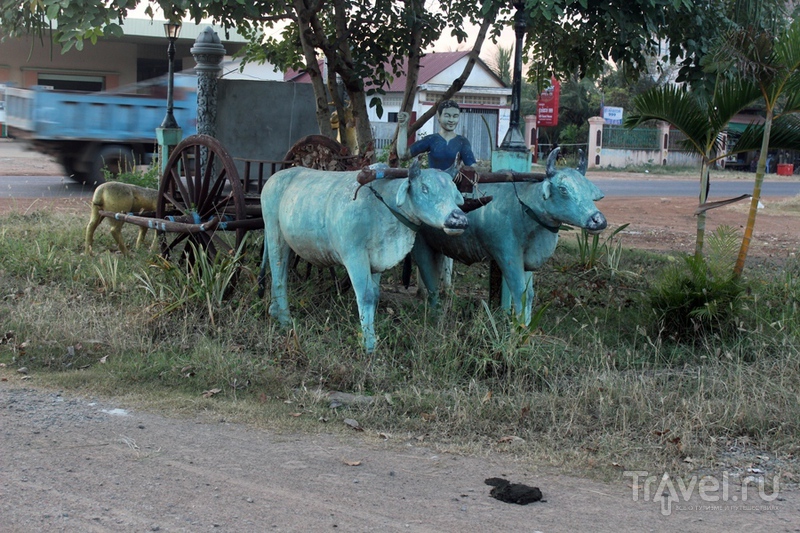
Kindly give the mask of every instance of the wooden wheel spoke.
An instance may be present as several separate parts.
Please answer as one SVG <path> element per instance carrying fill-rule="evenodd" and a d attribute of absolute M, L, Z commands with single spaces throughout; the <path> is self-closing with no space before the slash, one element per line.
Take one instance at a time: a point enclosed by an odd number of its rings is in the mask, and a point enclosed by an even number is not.
<path fill-rule="evenodd" d="M 183 233 L 179 233 L 168 243 L 164 243 L 162 246 L 162 253 L 168 257 L 170 251 L 174 249 L 184 241 L 185 241 L 190 234 Z"/>
<path fill-rule="evenodd" d="M 216 232 L 211 235 L 210 244 L 216 243 L 219 249 L 228 252 L 232 250 L 230 244 L 220 237 L 220 235 Z"/>
<path fill-rule="evenodd" d="M 183 214 L 186 215 L 188 213 L 185 207 L 181 203 L 177 201 L 171 193 L 165 192 L 162 197 L 166 200 L 166 203 L 171 204 Z"/>
<path fill-rule="evenodd" d="M 189 199 L 189 193 L 186 188 L 181 177 L 179 172 L 177 166 L 173 166 L 173 167 L 169 169 L 169 174 L 171 181 L 167 190 L 173 191 L 177 190 L 185 202 L 188 197 Z M 177 208 L 178 204 L 175 202 L 175 198 L 170 199 Z"/>
<path fill-rule="evenodd" d="M 185 190 L 184 201 L 187 205 L 193 201 L 194 193 L 194 184 L 191 172 L 191 161 L 189 151 L 183 151 L 180 155 L 180 164 L 183 175 L 182 179 L 179 172 L 178 179 L 181 185 L 181 189 Z"/>
<path fill-rule="evenodd" d="M 233 200 L 232 196 L 228 195 L 228 196 L 217 198 L 215 200 L 212 204 L 206 207 L 202 213 L 202 216 L 205 218 L 215 215 L 221 216 L 225 214 L 229 214 L 227 207 L 231 204 Z"/>
<path fill-rule="evenodd" d="M 196 244 L 197 248 L 201 248 L 205 249 L 207 256 L 211 259 L 213 259 L 217 252 L 216 246 L 214 244 L 216 233 L 209 234 L 207 233 L 201 233 L 196 235 L 194 239 Z"/>
<path fill-rule="evenodd" d="M 202 186 L 201 191 L 201 198 L 206 198 L 207 200 L 210 196 L 214 196 L 214 193 L 209 194 L 212 173 L 213 171 L 215 157 L 214 152 L 210 150 L 206 150 L 206 156 L 205 167 L 203 170 L 203 175 L 201 180 Z M 198 210 L 201 211 L 202 207 L 198 205 Z M 202 157 L 202 149 L 201 153 L 200 157 Z"/>
<path fill-rule="evenodd" d="M 205 213 L 212 208 L 212 204 L 218 201 L 224 191 L 225 185 L 227 180 L 225 178 L 226 172 L 223 170 L 217 178 L 210 190 L 206 195 L 204 204 L 198 208 L 199 212 Z M 222 198 L 226 201 L 232 196 L 230 194 Z"/>

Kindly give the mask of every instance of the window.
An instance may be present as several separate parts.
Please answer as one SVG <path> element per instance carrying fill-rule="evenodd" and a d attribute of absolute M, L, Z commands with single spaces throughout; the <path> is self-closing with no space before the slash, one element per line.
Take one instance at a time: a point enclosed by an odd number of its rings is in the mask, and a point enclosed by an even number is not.
<path fill-rule="evenodd" d="M 44 73 L 39 73 L 37 80 L 38 85 L 51 86 L 56 90 L 96 91 L 102 91 L 105 87 L 105 78 L 101 76 L 75 75 Z"/>
<path fill-rule="evenodd" d="M 456 95 L 450 99 L 461 105 L 502 106 L 506 104 L 506 100 L 505 96 L 491 95 Z M 436 95 L 429 93 L 429 98 L 433 98 L 437 102 L 441 100 L 441 94 Z"/>

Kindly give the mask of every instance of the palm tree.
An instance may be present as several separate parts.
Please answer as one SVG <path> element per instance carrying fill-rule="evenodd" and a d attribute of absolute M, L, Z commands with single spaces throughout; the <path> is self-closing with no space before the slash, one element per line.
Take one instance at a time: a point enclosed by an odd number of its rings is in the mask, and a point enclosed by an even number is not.
<path fill-rule="evenodd" d="M 796 19 L 785 30 L 778 33 L 777 38 L 765 30 L 757 30 L 751 27 L 736 30 L 727 36 L 725 43 L 715 54 L 714 68 L 720 71 L 733 71 L 736 75 L 757 87 L 765 105 L 765 117 L 761 138 L 761 150 L 746 227 L 734 272 L 735 277 L 741 276 L 753 233 L 769 148 L 783 147 L 775 141 L 782 138 L 784 131 L 773 139 L 773 134 L 779 126 L 796 127 L 800 123 L 789 115 L 800 112 L 800 19 Z"/>
<path fill-rule="evenodd" d="M 687 136 L 684 142 L 687 149 L 701 156 L 701 168 L 699 201 L 701 205 L 706 203 L 709 187 L 709 172 L 712 164 L 729 154 L 721 151 L 721 134 L 733 116 L 757 100 L 760 94 L 756 85 L 746 80 L 729 80 L 719 79 L 714 83 L 713 92 L 692 92 L 688 89 L 672 85 L 654 88 L 638 96 L 633 99 L 634 111 L 623 121 L 626 127 L 632 128 L 650 120 L 658 120 L 667 122 Z M 695 257 L 701 258 L 704 241 L 706 215 L 704 211 L 697 215 L 697 230 L 695 252 Z"/>

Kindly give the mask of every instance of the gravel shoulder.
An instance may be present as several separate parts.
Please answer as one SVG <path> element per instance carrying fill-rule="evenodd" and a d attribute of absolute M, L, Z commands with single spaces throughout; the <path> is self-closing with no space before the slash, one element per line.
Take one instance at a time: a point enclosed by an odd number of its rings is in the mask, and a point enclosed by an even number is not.
<path fill-rule="evenodd" d="M 258 429 L 209 417 L 172 418 L 132 408 L 118 401 L 83 397 L 35 387 L 35 378 L 26 381 L 4 369 L 0 386 L 0 461 L 3 465 L 0 504 L 3 531 L 221 531 L 250 532 L 273 531 L 418 531 L 422 532 L 487 531 L 612 531 L 617 533 L 651 531 L 800 531 L 800 500 L 797 492 L 781 492 L 771 501 L 762 500 L 752 486 L 745 502 L 740 486 L 732 482 L 724 501 L 721 489 L 701 499 L 698 489 L 686 501 L 674 483 L 676 500 L 661 498 L 654 483 L 646 501 L 641 490 L 635 502 L 630 481 L 606 484 L 564 475 L 513 458 L 513 453 L 473 458 L 426 446 L 412 438 L 382 437 L 374 432 L 291 434 Z M 499 477 L 541 488 L 545 501 L 520 506 L 491 499 L 485 478 Z"/>

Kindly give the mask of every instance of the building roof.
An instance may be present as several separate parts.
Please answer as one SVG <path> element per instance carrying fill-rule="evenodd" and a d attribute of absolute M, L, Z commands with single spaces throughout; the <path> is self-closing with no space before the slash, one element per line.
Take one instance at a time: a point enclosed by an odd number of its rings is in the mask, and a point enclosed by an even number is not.
<path fill-rule="evenodd" d="M 731 132 L 741 133 L 751 124 L 763 124 L 765 121 L 764 117 L 754 114 L 744 113 L 740 113 L 733 116 L 729 122 L 726 129 Z"/>
<path fill-rule="evenodd" d="M 417 85 L 423 85 L 468 55 L 470 51 L 459 51 L 457 52 L 434 52 L 424 55 L 420 60 L 420 66 Z M 288 70 L 284 76 L 284 81 L 289 81 L 301 83 L 311 83 L 311 76 L 304 70 L 300 71 Z M 404 92 L 407 76 L 403 72 L 383 88 L 387 92 Z M 496 78 L 501 84 L 505 85 L 480 58 L 476 61 L 479 66 Z M 324 70 L 324 61 L 320 60 L 320 70 Z M 407 59 L 403 65 L 407 68 Z M 390 68 L 386 62 L 386 69 Z"/>

